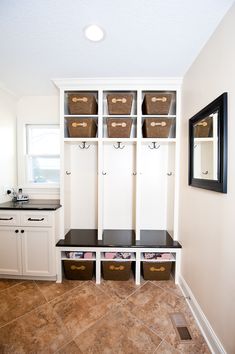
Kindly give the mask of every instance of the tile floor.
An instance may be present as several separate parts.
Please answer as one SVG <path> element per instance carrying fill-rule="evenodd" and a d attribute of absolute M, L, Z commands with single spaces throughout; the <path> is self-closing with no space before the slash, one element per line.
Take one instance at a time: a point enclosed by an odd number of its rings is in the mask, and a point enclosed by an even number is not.
<path fill-rule="evenodd" d="M 201 353 L 210 353 L 205 341 L 200 332 L 180 291 L 172 281 L 147 282 L 143 281 L 140 286 L 136 286 L 133 279 L 125 282 L 103 281 L 101 285 L 97 285 L 92 281 L 72 281 L 64 280 L 62 284 L 57 284 L 53 282 L 31 281 L 0 280 L 0 353 L 19 354 L 53 353 L 64 354 L 77 354 L 84 353 L 107 354 L 156 353 L 169 354 L 184 353 L 188 354 Z M 173 312 L 184 312 L 193 340 L 187 342 L 179 341 L 169 316 Z"/>

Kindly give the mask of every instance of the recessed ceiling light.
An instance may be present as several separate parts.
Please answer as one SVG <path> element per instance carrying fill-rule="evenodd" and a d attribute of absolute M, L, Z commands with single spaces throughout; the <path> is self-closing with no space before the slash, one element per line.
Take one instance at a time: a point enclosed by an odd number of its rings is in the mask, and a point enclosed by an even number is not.
<path fill-rule="evenodd" d="M 96 42 L 101 41 L 104 37 L 104 31 L 100 26 L 96 25 L 90 25 L 86 27 L 84 31 L 85 33 L 86 38 L 90 40 L 90 41 L 94 41 Z"/>

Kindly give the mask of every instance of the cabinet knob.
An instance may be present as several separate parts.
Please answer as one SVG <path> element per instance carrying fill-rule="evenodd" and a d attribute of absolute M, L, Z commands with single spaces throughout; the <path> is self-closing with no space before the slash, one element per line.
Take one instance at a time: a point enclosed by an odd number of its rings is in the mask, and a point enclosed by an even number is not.
<path fill-rule="evenodd" d="M 24 233 L 24 230 L 21 230 L 21 233 Z"/>
<path fill-rule="evenodd" d="M 19 231 L 20 230 L 15 230 L 15 233 L 18 233 Z"/>

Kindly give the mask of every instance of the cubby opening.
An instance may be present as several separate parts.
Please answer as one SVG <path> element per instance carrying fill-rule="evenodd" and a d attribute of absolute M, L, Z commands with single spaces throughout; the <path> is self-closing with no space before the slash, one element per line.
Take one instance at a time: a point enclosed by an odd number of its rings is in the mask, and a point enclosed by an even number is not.
<path fill-rule="evenodd" d="M 98 213 L 97 209 L 98 199 L 97 191 L 98 149 L 97 143 L 93 142 L 88 142 L 85 148 L 81 141 L 73 144 L 68 142 L 65 146 L 65 161 L 64 192 L 65 196 L 64 201 L 65 223 L 65 229 L 67 233 L 71 229 L 97 229 L 98 225 L 97 217 Z"/>
<path fill-rule="evenodd" d="M 118 147 L 117 143 L 115 142 L 111 143 L 103 143 L 103 172 L 104 170 L 103 179 L 103 230 L 110 229 L 131 230 L 135 228 L 135 183 L 136 163 L 135 165 L 136 157 L 136 147 L 134 143 L 126 142 Z"/>

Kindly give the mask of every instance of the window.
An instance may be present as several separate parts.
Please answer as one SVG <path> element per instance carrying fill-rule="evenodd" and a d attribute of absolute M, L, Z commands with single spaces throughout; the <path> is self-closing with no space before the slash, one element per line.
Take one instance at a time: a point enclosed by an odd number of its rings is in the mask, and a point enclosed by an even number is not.
<path fill-rule="evenodd" d="M 31 184 L 59 184 L 59 172 L 60 168 L 59 153 L 59 126 L 55 125 L 26 125 L 26 170 L 27 168 L 26 174 L 27 182 Z"/>

